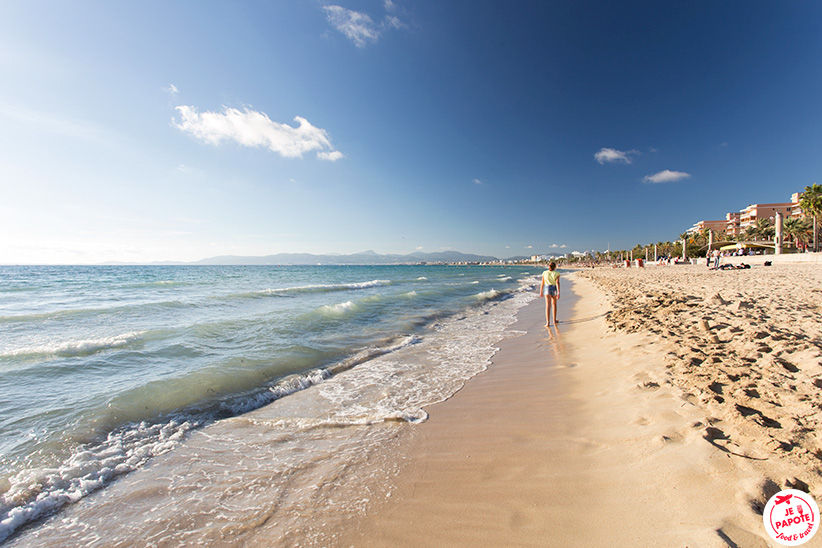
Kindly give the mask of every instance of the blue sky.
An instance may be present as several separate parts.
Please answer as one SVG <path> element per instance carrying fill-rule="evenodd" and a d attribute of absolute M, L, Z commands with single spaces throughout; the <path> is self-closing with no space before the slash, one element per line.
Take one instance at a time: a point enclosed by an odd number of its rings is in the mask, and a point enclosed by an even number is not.
<path fill-rule="evenodd" d="M 0 19 L 0 263 L 92 263 L 106 261 L 194 260 L 215 255 L 263 255 L 283 252 L 350 253 L 372 249 L 380 253 L 452 250 L 501 256 L 628 248 L 638 243 L 672 240 L 700 219 L 719 219 L 752 203 L 780 202 L 822 178 L 822 4 L 813 0 L 692 2 L 535 1 L 279 0 L 272 2 L 8 2 Z"/>

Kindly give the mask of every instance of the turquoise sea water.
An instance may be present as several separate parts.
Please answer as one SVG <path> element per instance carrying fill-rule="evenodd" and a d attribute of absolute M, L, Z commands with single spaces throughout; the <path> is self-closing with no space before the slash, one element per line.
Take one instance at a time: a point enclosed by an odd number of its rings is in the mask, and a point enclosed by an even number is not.
<path fill-rule="evenodd" d="M 193 432 L 322 385 L 325 396 L 319 400 L 304 399 L 312 417 L 336 415 L 358 425 L 394 420 L 415 422 L 426 419 L 423 406 L 448 397 L 488 362 L 488 350 L 517 309 L 532 296 L 534 269 L 519 267 L 400 266 L 219 267 L 193 266 L 40 266 L 36 267 L 0 267 L 0 542 L 19 529 L 93 493 L 185 443 Z M 374 380 L 376 362 L 388 355 L 404 356 L 404 361 L 380 361 L 380 380 Z M 435 361 L 438 366 L 417 367 L 424 361 Z M 493 333 L 485 333 L 483 325 L 495 325 Z"/>

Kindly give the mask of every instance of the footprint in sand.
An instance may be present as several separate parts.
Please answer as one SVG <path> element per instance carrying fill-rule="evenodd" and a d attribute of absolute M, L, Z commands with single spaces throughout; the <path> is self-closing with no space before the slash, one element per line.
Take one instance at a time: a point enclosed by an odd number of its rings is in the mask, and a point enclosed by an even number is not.
<path fill-rule="evenodd" d="M 721 395 L 723 394 L 723 389 L 724 385 L 718 381 L 714 381 L 707 387 L 716 394 Z"/>
<path fill-rule="evenodd" d="M 794 489 L 808 493 L 810 492 L 810 485 L 803 481 L 798 478 L 794 477 L 794 478 L 785 480 L 785 484 L 786 488 L 790 489 Z"/>
<path fill-rule="evenodd" d="M 717 305 L 724 306 L 728 304 L 729 302 L 724 299 L 721 295 L 722 294 L 716 293 L 709 301 L 709 303 Z"/>
<path fill-rule="evenodd" d="M 750 501 L 751 507 L 754 511 L 761 515 L 763 512 L 767 501 L 774 495 L 783 489 L 776 482 L 769 478 L 766 478 L 760 486 L 761 495 L 756 499 Z"/>
<path fill-rule="evenodd" d="M 792 443 L 788 442 L 776 439 L 777 438 L 771 438 L 765 445 L 773 451 L 780 451 L 789 452 L 796 446 Z"/>
<path fill-rule="evenodd" d="M 738 546 L 744 546 L 752 548 L 768 548 L 768 545 L 755 533 L 729 522 L 725 522 L 716 532 L 722 541 L 729 547 Z M 761 514 L 764 509 L 764 503 L 761 509 L 757 511 Z M 753 502 L 751 506 L 755 508 Z"/>
<path fill-rule="evenodd" d="M 735 404 L 735 407 L 739 413 L 745 417 L 753 417 L 754 421 L 763 426 L 771 428 L 782 428 L 781 424 L 776 420 L 766 416 L 760 411 L 756 409 L 739 404 Z"/>
<path fill-rule="evenodd" d="M 730 437 L 722 430 L 714 427 L 706 427 L 703 438 L 716 448 L 724 452 L 737 456 L 753 460 L 768 460 L 763 457 L 754 456 L 747 454 L 739 445 L 732 441 Z"/>
<path fill-rule="evenodd" d="M 684 440 L 684 436 L 680 433 L 672 433 L 667 435 L 662 435 L 659 439 L 660 445 L 677 444 L 681 444 Z"/>
<path fill-rule="evenodd" d="M 782 358 L 775 357 L 773 360 L 776 363 L 780 365 L 786 370 L 792 373 L 796 373 L 799 372 L 799 368 L 792 363 Z"/>
<path fill-rule="evenodd" d="M 756 388 L 746 388 L 744 391 L 745 395 L 751 398 L 760 398 L 761 396 L 760 394 Z"/>

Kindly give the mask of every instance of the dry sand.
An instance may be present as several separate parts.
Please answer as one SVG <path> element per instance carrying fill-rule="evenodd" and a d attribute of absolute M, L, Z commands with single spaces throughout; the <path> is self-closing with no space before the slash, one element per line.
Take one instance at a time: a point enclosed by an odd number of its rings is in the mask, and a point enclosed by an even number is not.
<path fill-rule="evenodd" d="M 503 342 L 489 370 L 472 380 L 453 399 L 429 409 L 431 420 L 419 426 L 402 451 L 407 463 L 389 500 L 372 508 L 360 523 L 353 523 L 338 538 L 340 546 L 370 546 L 755 547 L 778 546 L 766 535 L 760 514 L 769 496 L 783 488 L 800 488 L 822 503 L 822 440 L 818 431 L 822 401 L 822 265 L 779 265 L 748 270 L 710 271 L 703 266 L 675 266 L 638 269 L 598 269 L 565 276 L 558 331 L 544 329 L 544 306 L 540 300 L 524 307 L 514 328 L 527 334 Z M 803 546 L 822 547 L 822 533 Z"/>

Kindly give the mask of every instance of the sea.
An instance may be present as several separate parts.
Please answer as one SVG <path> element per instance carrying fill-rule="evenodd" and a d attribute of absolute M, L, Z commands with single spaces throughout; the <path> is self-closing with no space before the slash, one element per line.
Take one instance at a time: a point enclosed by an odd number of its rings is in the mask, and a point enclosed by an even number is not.
<path fill-rule="evenodd" d="M 390 478 L 403 466 L 389 448 L 428 416 L 425 408 L 452 397 L 466 381 L 489 366 L 499 341 L 517 334 L 509 329 L 519 309 L 536 297 L 539 269 L 519 266 L 395 265 L 385 266 L 0 266 L 0 544 L 15 546 L 332 546 L 334 532 L 377 500 L 390 497 Z"/>

